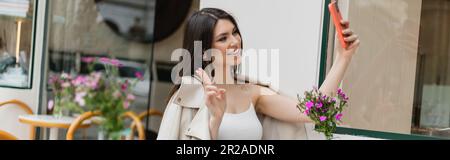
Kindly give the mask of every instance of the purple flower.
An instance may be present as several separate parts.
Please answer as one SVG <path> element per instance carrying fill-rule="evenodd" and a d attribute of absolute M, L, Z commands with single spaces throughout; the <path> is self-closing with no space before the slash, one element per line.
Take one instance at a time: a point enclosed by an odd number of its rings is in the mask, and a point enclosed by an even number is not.
<path fill-rule="evenodd" d="M 331 101 L 333 103 L 337 102 L 338 101 L 334 98 L 332 98 Z"/>
<path fill-rule="evenodd" d="M 95 61 L 97 59 L 93 57 L 84 57 L 80 60 L 82 60 L 82 62 L 89 63 L 91 63 Z"/>
<path fill-rule="evenodd" d="M 341 121 L 343 116 L 343 114 L 337 114 L 335 118 L 337 119 L 335 120 Z"/>
<path fill-rule="evenodd" d="M 305 105 L 308 111 L 309 110 L 314 106 L 314 103 L 310 101 L 305 104 Z"/>
<path fill-rule="evenodd" d="M 310 110 L 305 110 L 304 114 L 308 116 L 310 112 Z"/>
<path fill-rule="evenodd" d="M 338 89 L 338 94 L 340 95 L 342 93 L 342 89 Z"/>
<path fill-rule="evenodd" d="M 143 75 L 141 72 L 136 72 L 135 75 L 139 80 L 144 80 Z"/>
<path fill-rule="evenodd" d="M 54 107 L 54 101 L 52 100 L 51 99 L 48 103 L 48 110 L 52 110 Z"/>
<path fill-rule="evenodd" d="M 318 103 L 316 103 L 316 107 L 318 108 L 322 108 L 323 106 L 324 105 L 320 102 Z"/>
<path fill-rule="evenodd" d="M 121 85 L 121 89 L 122 91 L 126 91 L 128 88 L 128 79 L 126 82 Z"/>
<path fill-rule="evenodd" d="M 327 120 L 327 117 L 325 116 L 321 116 L 320 119 L 321 122 L 323 122 Z"/>

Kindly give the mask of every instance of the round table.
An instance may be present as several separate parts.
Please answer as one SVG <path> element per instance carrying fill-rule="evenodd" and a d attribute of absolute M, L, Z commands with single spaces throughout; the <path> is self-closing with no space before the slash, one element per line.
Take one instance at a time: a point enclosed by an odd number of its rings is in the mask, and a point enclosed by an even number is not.
<path fill-rule="evenodd" d="M 57 117 L 50 115 L 21 115 L 23 116 L 19 116 L 19 121 L 22 123 L 28 124 L 35 127 L 49 128 L 50 130 L 50 140 L 57 140 L 58 138 L 58 129 L 68 129 L 72 123 L 77 118 L 71 117 Z M 92 121 L 84 121 L 80 128 L 86 128 L 90 126 L 91 122 Z"/>

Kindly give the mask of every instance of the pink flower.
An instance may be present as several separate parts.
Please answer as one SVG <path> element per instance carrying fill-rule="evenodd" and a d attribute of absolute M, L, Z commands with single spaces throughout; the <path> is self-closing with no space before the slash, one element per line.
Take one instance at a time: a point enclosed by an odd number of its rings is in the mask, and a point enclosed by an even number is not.
<path fill-rule="evenodd" d="M 338 89 L 338 94 L 340 95 L 342 93 L 342 89 Z"/>
<path fill-rule="evenodd" d="M 314 103 L 310 101 L 311 102 L 307 102 L 305 105 L 308 111 L 309 110 L 314 106 Z"/>
<path fill-rule="evenodd" d="M 316 104 L 317 109 L 318 108 L 322 108 L 323 106 L 324 105 L 320 102 Z"/>
<path fill-rule="evenodd" d="M 110 62 L 111 65 L 118 67 L 122 66 L 122 65 L 119 60 L 115 59 L 111 59 Z"/>
<path fill-rule="evenodd" d="M 304 114 L 308 116 L 309 116 L 310 110 L 305 110 Z"/>
<path fill-rule="evenodd" d="M 130 106 L 130 102 L 126 101 L 122 103 L 124 104 L 123 105 L 124 109 L 128 109 Z"/>
<path fill-rule="evenodd" d="M 106 64 L 110 63 L 111 60 L 108 58 L 103 57 L 102 59 L 101 57 L 99 61 L 103 63 L 107 63 Z"/>
<path fill-rule="evenodd" d="M 341 121 L 343 116 L 343 114 L 337 114 L 335 118 L 337 119 L 335 120 Z"/>
<path fill-rule="evenodd" d="M 94 90 L 98 88 L 98 82 L 94 81 L 90 81 L 92 82 L 88 82 L 87 85 L 89 87 L 92 89 L 94 89 Z"/>
<path fill-rule="evenodd" d="M 143 76 L 141 72 L 136 72 L 135 75 L 139 80 L 144 80 Z"/>
<path fill-rule="evenodd" d="M 53 84 L 57 82 L 58 81 L 58 77 L 56 76 L 51 76 L 49 79 L 49 84 Z"/>
<path fill-rule="evenodd" d="M 331 101 L 331 103 L 335 103 L 337 100 L 334 98 L 332 98 Z"/>
<path fill-rule="evenodd" d="M 91 77 L 89 80 L 88 79 L 86 83 L 87 83 L 86 85 L 91 88 L 95 90 L 96 89 L 98 88 L 99 82 L 101 78 L 101 76 L 102 74 L 98 72 L 94 73 L 93 74 L 92 72 Z"/>
<path fill-rule="evenodd" d="M 80 60 L 82 60 L 82 62 L 89 63 L 91 63 L 95 61 L 97 59 L 93 57 L 84 57 Z"/>
<path fill-rule="evenodd" d="M 66 74 L 68 73 L 64 73 L 62 74 L 61 75 L 61 79 L 70 79 L 70 75 Z"/>
<path fill-rule="evenodd" d="M 121 97 L 121 95 L 120 91 L 117 91 L 117 90 L 113 93 L 113 97 L 116 98 L 116 99 Z"/>
<path fill-rule="evenodd" d="M 52 110 L 54 107 L 54 101 L 52 100 L 51 99 L 48 103 L 48 110 Z"/>
<path fill-rule="evenodd" d="M 75 86 L 78 86 L 87 82 L 87 77 L 82 76 L 78 76 L 75 80 L 72 80 L 72 84 Z"/>
<path fill-rule="evenodd" d="M 63 88 L 67 88 L 71 86 L 72 85 L 68 82 L 66 82 L 61 85 Z"/>
<path fill-rule="evenodd" d="M 122 91 L 126 91 L 128 88 L 128 81 L 127 81 L 121 85 L 121 87 Z"/>
<path fill-rule="evenodd" d="M 75 103 L 76 101 L 80 106 L 84 107 L 85 106 L 85 102 L 84 97 L 88 94 L 85 92 L 79 92 L 81 93 L 76 93 L 75 99 Z"/>
<path fill-rule="evenodd" d="M 133 101 L 137 98 L 132 94 L 128 94 L 127 96 L 127 100 L 129 101 Z"/>
<path fill-rule="evenodd" d="M 321 122 L 323 122 L 327 120 L 327 117 L 325 116 L 321 116 L 320 119 Z"/>

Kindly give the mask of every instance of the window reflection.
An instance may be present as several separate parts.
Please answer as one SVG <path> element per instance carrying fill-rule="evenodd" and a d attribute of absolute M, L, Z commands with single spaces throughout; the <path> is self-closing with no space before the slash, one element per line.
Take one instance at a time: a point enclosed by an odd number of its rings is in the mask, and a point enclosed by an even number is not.
<path fill-rule="evenodd" d="M 436 0 L 432 1 L 423 1 L 422 10 L 421 28 L 419 46 L 416 89 L 417 88 L 415 99 L 413 130 L 414 133 L 438 136 L 450 137 L 450 65 L 449 61 L 450 55 L 450 0 Z"/>
<path fill-rule="evenodd" d="M 346 112 L 347 116 L 344 124 L 353 128 L 409 134 L 418 134 L 434 136 L 450 137 L 450 84 L 450 66 L 449 62 L 450 50 L 450 11 L 450 0 L 436 0 L 432 1 L 422 0 L 363 0 L 357 1 L 341 0 L 340 3 L 345 13 L 344 17 L 348 17 L 353 29 L 358 33 L 363 43 L 357 55 L 353 58 L 353 62 L 350 66 L 342 86 L 349 94 L 351 101 Z"/>
<path fill-rule="evenodd" d="M 33 40 L 32 38 L 34 11 L 34 1 L 26 0 L 18 0 L 14 1 L 6 0 L 0 0 L 0 86 L 23 88 L 28 88 L 32 85 L 28 77 L 29 77 L 31 65 L 32 44 Z"/>
<path fill-rule="evenodd" d="M 142 43 L 142 41 L 134 41 L 117 33 L 124 30 L 122 22 L 125 21 L 132 25 L 135 20 L 133 17 L 137 14 L 145 14 L 148 19 L 144 20 L 146 26 L 153 27 L 154 8 L 143 6 L 136 2 L 145 2 L 145 5 L 154 5 L 154 1 L 141 0 L 127 1 L 113 1 L 121 3 L 113 3 L 117 7 L 126 8 L 127 4 L 133 3 L 134 6 L 142 8 L 139 13 L 119 12 L 121 13 L 109 12 L 102 12 L 96 2 L 92 0 L 53 0 L 49 2 L 48 26 L 47 30 L 48 34 L 48 46 L 47 50 L 48 58 L 48 77 L 65 73 L 72 76 L 85 75 L 89 74 L 92 70 L 88 69 L 88 64 L 83 61 L 84 58 L 90 57 L 109 57 L 118 59 L 121 66 L 119 69 L 119 78 L 125 80 L 134 80 L 139 78 L 136 73 L 143 73 L 144 81 L 139 81 L 135 88 L 132 89 L 136 99 L 130 108 L 130 110 L 138 114 L 147 110 L 149 106 L 150 74 L 150 65 L 152 50 L 152 43 Z M 87 139 L 96 139 L 98 129 L 90 129 Z M 46 92 L 48 100 L 53 100 L 54 96 L 49 85 Z M 93 71 L 103 71 L 106 69 L 100 64 L 93 67 Z M 114 14 L 120 15 L 122 19 L 113 23 L 109 16 L 118 16 Z M 138 27 L 132 28 L 133 32 L 139 31 Z M 146 33 L 151 35 L 153 30 L 146 30 Z M 47 113 L 52 113 L 52 110 L 47 110 Z M 136 25 L 145 25 L 140 23 Z M 111 1 L 104 1 L 105 3 Z"/>

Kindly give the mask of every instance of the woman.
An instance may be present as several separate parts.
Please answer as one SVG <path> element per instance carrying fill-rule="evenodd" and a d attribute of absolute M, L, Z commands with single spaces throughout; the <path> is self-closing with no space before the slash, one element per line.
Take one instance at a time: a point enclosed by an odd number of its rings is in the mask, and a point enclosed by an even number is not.
<path fill-rule="evenodd" d="M 278 135 L 288 133 L 280 128 L 262 127 L 273 123 L 258 119 L 259 114 L 288 124 L 313 123 L 310 119 L 299 111 L 297 107 L 298 101 L 278 94 L 268 87 L 248 83 L 240 85 L 236 83 L 240 80 L 237 76 L 238 66 L 241 62 L 241 51 L 243 47 L 243 43 L 240 31 L 234 18 L 223 10 L 211 8 L 206 8 L 194 13 L 187 23 L 183 48 L 192 53 L 194 53 L 194 41 L 202 41 L 203 68 L 191 68 L 197 71 L 188 77 L 183 77 L 181 85 L 176 86 L 165 112 L 161 125 L 158 139 L 180 139 L 247 140 L 276 139 L 266 136 L 279 130 Z M 319 90 L 327 95 L 334 95 L 352 58 L 360 44 L 358 37 L 350 30 L 348 22 L 342 22 L 346 41 L 352 45 L 347 49 L 339 49 L 337 59 L 324 83 Z M 213 76 L 204 71 L 205 66 L 214 66 Z M 191 54 L 191 64 L 194 64 L 195 55 Z M 191 81 L 189 77 L 198 77 L 198 80 Z M 216 50 L 210 55 L 206 54 L 211 49 Z M 208 61 L 209 55 L 214 57 L 212 61 Z M 297 128 L 292 130 L 301 130 Z"/>

